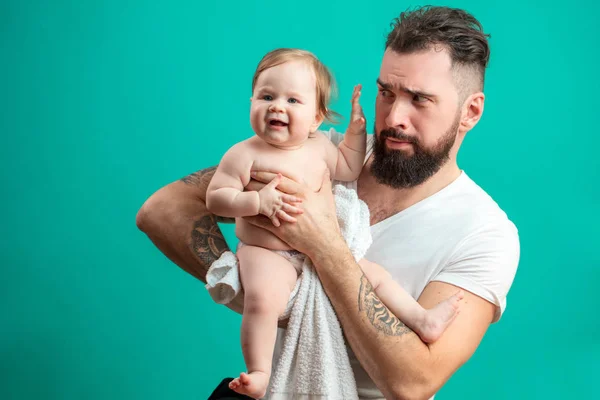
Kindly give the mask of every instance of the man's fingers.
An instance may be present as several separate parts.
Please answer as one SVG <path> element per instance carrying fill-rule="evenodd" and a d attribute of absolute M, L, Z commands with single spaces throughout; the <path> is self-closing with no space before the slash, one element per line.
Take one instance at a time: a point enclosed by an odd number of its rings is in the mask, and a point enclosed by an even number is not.
<path fill-rule="evenodd" d="M 251 171 L 251 178 L 260 182 L 264 183 L 268 183 L 272 181 L 277 175 L 277 173 L 268 172 L 264 171 Z"/>
<path fill-rule="evenodd" d="M 244 217 L 244 218 L 247 222 L 251 224 L 268 230 L 271 231 L 274 229 L 272 221 L 268 218 L 262 215 L 256 215 L 258 216 L 254 216 Z"/>
<path fill-rule="evenodd" d="M 277 174 L 267 185 L 267 187 L 273 188 L 277 188 L 280 182 L 281 182 L 282 176 L 281 174 Z"/>
<path fill-rule="evenodd" d="M 259 191 L 265 187 L 266 185 L 263 183 L 255 180 L 251 180 L 248 184 L 244 189 L 247 191 Z"/>
<path fill-rule="evenodd" d="M 330 172 L 328 168 L 327 168 L 324 173 L 322 183 L 319 192 L 323 190 L 327 190 L 331 191 L 331 187 Z"/>
<path fill-rule="evenodd" d="M 284 176 L 282 176 L 278 185 L 277 186 L 278 190 L 284 193 L 291 194 L 295 194 L 299 193 L 300 189 L 300 185 L 296 182 Z M 252 180 L 264 183 L 269 183 L 275 178 L 277 174 L 271 172 L 259 171 L 252 171 L 251 176 Z"/>

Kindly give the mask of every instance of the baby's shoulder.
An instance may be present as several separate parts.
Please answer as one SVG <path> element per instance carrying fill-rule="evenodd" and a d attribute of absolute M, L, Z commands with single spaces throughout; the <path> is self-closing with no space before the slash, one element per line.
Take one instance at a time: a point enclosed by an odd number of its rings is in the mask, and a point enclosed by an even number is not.
<path fill-rule="evenodd" d="M 311 147 L 315 148 L 319 148 L 325 150 L 325 151 L 330 150 L 328 151 L 334 150 L 338 147 L 325 135 L 321 132 L 317 131 L 312 135 L 309 138 L 307 142 Z"/>
<path fill-rule="evenodd" d="M 257 150 L 257 143 L 253 139 L 255 138 L 249 138 L 238 142 L 233 145 L 228 149 L 227 154 L 232 154 L 238 156 L 247 156 L 253 153 Z"/>

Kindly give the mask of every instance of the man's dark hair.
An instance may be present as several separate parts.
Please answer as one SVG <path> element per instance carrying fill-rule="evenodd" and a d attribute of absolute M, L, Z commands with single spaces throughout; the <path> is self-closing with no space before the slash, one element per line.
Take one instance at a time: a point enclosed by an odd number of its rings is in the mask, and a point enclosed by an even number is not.
<path fill-rule="evenodd" d="M 485 70 L 489 61 L 490 53 L 488 42 L 489 35 L 484 33 L 481 23 L 473 16 L 464 10 L 445 7 L 424 6 L 416 9 L 402 12 L 399 17 L 392 21 L 392 31 L 387 35 L 386 48 L 401 54 L 407 54 L 426 50 L 440 46 L 448 51 L 452 62 L 452 66 L 460 93 L 466 94 L 475 92 L 483 89 Z"/>

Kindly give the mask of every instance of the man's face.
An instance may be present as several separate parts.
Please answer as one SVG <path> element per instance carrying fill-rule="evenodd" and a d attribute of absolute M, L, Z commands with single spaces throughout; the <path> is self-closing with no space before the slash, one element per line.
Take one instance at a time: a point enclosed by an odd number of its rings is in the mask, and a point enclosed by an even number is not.
<path fill-rule="evenodd" d="M 458 102 L 459 98 L 451 68 L 451 59 L 446 51 L 432 49 L 421 52 L 409 54 L 400 54 L 388 49 L 384 55 L 378 80 L 379 91 L 376 102 L 375 135 L 371 171 L 379 182 L 397 188 L 413 187 L 422 183 L 438 171 L 448 160 L 456 158 L 457 147 L 455 144 L 461 116 Z"/>

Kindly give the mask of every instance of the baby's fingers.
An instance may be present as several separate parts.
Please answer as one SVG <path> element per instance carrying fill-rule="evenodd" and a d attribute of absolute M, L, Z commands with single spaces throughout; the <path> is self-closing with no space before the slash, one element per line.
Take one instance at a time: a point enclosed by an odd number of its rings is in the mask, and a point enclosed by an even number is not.
<path fill-rule="evenodd" d="M 279 209 L 276 214 L 280 219 L 284 221 L 293 223 L 297 221 L 294 217 L 292 217 L 286 213 L 283 209 Z"/>
<path fill-rule="evenodd" d="M 282 194 L 281 196 L 281 200 L 284 202 L 289 204 L 300 203 L 302 202 L 302 199 L 298 197 L 291 195 L 286 194 Z"/>
<path fill-rule="evenodd" d="M 278 210 L 277 212 L 273 214 L 270 218 L 271 221 L 275 227 L 279 227 L 281 225 L 279 220 L 277 216 L 277 215 L 279 212 Z"/>
<path fill-rule="evenodd" d="M 282 210 L 286 213 L 302 214 L 303 212 L 304 211 L 300 208 L 284 203 L 282 206 L 281 210 Z"/>

